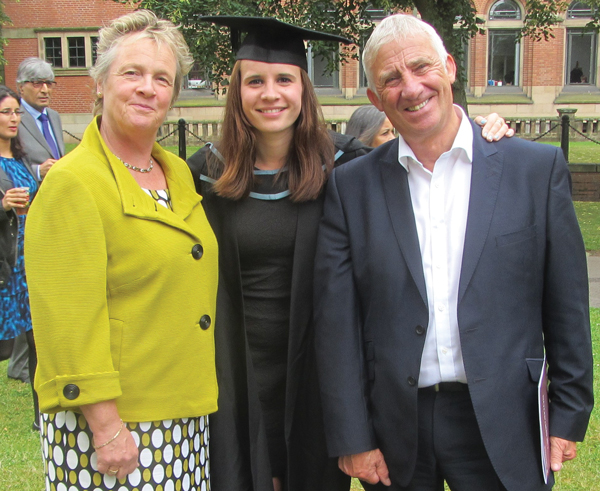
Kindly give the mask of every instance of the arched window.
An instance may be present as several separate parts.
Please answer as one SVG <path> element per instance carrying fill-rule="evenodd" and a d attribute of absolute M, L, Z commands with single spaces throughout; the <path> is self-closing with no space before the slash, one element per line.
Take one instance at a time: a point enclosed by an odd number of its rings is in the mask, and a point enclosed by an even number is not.
<path fill-rule="evenodd" d="M 591 18 L 593 14 L 592 8 L 588 4 L 584 2 L 577 1 L 573 1 L 569 6 L 567 12 L 567 18 L 570 19 L 587 18 Z"/>
<path fill-rule="evenodd" d="M 490 20 L 521 20 L 521 10 L 516 2 L 512 0 L 499 0 L 493 4 L 490 10 L 489 17 Z"/>

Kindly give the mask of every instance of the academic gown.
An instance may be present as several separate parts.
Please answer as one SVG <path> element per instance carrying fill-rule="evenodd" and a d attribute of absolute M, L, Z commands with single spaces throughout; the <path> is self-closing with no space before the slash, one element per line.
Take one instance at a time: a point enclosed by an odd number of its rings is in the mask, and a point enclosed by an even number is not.
<path fill-rule="evenodd" d="M 242 202 L 219 197 L 211 189 L 211 184 L 200 179 L 201 174 L 207 175 L 206 162 L 207 146 L 188 159 L 198 192 L 202 195 L 206 214 L 219 243 L 219 263 L 220 267 L 215 336 L 217 375 L 219 386 L 218 412 L 210 417 L 210 444 L 211 486 L 214 491 L 272 491 L 272 477 L 264 422 L 245 329 L 240 264 L 235 224 L 236 211 Z M 285 412 L 285 435 L 288 460 L 285 491 L 349 491 L 350 479 L 337 468 L 337 460 L 327 457 L 314 351 L 312 315 L 313 267 L 318 227 L 323 207 L 323 194 L 316 199 L 297 204 L 298 210 L 292 273 Z"/>

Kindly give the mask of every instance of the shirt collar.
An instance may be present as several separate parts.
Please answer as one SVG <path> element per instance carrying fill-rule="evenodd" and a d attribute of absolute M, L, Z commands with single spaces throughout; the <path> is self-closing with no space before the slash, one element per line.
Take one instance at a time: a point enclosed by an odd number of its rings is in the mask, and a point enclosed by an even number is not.
<path fill-rule="evenodd" d="M 42 112 L 39 111 L 26 102 L 22 97 L 21 100 L 21 104 L 29 113 L 36 121 L 42 113 L 47 114 L 46 108 L 44 108 Z"/>
<path fill-rule="evenodd" d="M 457 152 L 464 151 L 465 156 L 469 163 L 472 163 L 473 147 L 473 130 L 468 118 L 461 107 L 457 105 L 452 106 L 459 109 L 461 121 L 458 131 L 452 146 L 448 152 Z M 398 140 L 399 142 L 398 157 L 399 162 L 409 173 L 408 158 L 412 158 L 416 163 L 418 160 L 410 147 L 401 136 L 403 135 L 399 135 Z"/>

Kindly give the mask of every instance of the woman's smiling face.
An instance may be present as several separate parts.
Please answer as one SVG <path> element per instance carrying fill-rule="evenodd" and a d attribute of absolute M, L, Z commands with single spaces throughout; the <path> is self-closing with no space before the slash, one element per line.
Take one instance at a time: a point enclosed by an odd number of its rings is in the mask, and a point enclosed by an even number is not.
<path fill-rule="evenodd" d="M 109 75 L 103 83 L 98 85 L 98 91 L 103 93 L 104 102 L 103 106 L 102 123 L 110 126 L 114 131 L 134 137 L 141 133 L 156 132 L 164 120 L 171 103 L 176 72 L 176 60 L 171 50 L 166 45 L 159 45 L 151 39 L 130 36 L 121 43 L 114 61 L 111 65 Z"/>
<path fill-rule="evenodd" d="M 294 125 L 300 114 L 302 105 L 302 85 L 300 68 L 294 65 L 265 63 L 251 60 L 242 60 L 240 65 L 242 107 L 245 115 L 252 126 L 259 132 L 265 134 L 270 133 L 293 132 Z"/>

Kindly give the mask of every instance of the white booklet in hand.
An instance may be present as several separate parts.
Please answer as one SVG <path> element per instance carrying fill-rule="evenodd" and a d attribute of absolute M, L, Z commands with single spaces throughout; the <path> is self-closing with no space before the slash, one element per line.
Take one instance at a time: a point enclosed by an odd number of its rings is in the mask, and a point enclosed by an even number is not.
<path fill-rule="evenodd" d="M 538 386 L 538 395 L 539 417 L 540 430 L 541 448 L 541 456 L 542 470 L 545 484 L 547 484 L 550 471 L 550 446 L 549 423 L 549 411 L 548 388 L 548 379 L 546 359 L 545 356 Z"/>

